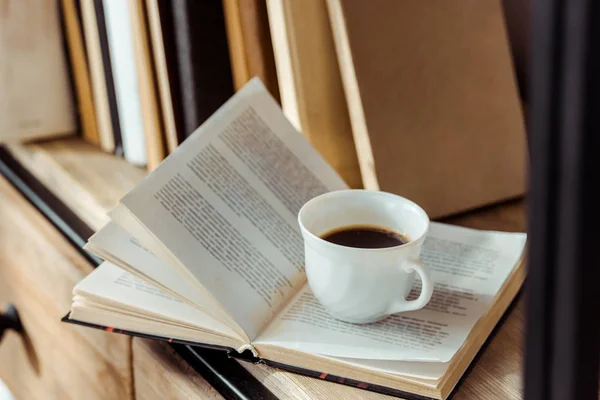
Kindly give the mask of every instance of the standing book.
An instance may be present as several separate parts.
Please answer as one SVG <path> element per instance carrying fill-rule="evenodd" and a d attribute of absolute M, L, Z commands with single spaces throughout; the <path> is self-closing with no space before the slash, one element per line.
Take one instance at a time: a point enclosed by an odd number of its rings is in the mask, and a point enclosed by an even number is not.
<path fill-rule="evenodd" d="M 266 0 L 223 0 L 224 11 L 232 70 L 235 89 L 238 90 L 242 87 L 252 78 L 256 76 L 261 79 L 269 91 L 275 98 L 279 100 L 279 90 L 271 37 L 269 27 Z"/>
<path fill-rule="evenodd" d="M 368 2 L 357 0 L 328 0 L 329 13 L 364 186 L 368 189 L 378 189 L 408 197 L 419 204 L 433 217 L 440 217 L 520 196 L 525 193 L 526 141 L 524 121 L 500 2 L 469 0 L 454 2 L 375 0 Z"/>
<path fill-rule="evenodd" d="M 114 88 L 124 156 L 132 165 L 145 166 L 148 161 L 148 155 L 146 151 L 146 139 L 144 123 L 144 118 L 134 43 L 134 34 L 132 26 L 133 19 L 132 14 L 133 9 L 129 7 L 129 1 L 97 0 L 100 4 L 104 15 L 110 59 L 114 80 Z"/>
<path fill-rule="evenodd" d="M 112 69 L 110 65 L 110 56 L 108 52 L 104 14 L 99 0 L 81 0 L 80 3 L 83 28 L 89 68 L 93 100 L 96 116 L 100 147 L 107 152 L 120 152 L 120 133 L 112 73 Z"/>
<path fill-rule="evenodd" d="M 61 5 L 69 56 L 74 84 L 76 98 L 79 114 L 80 128 L 82 136 L 87 142 L 96 145 L 100 145 L 100 139 L 97 126 L 96 116 L 93 101 L 90 74 L 88 66 L 81 25 L 81 16 L 75 0 L 62 0 Z"/>
<path fill-rule="evenodd" d="M 180 138 L 177 130 L 175 112 L 173 100 L 172 83 L 175 71 L 175 66 L 168 63 L 167 55 L 172 43 L 168 41 L 168 36 L 162 32 L 167 30 L 162 27 L 170 22 L 169 13 L 169 4 L 164 0 L 146 0 L 146 7 L 148 19 L 148 23 L 152 46 L 152 53 L 160 101 L 160 107 L 168 154 L 174 151 L 180 143 Z"/>
<path fill-rule="evenodd" d="M 0 142 L 29 140 L 75 133 L 76 128 L 75 116 L 62 35 L 58 2 L 37 0 L 5 1 L 0 5 Z"/>
<path fill-rule="evenodd" d="M 177 79 L 175 83 L 177 87 L 172 93 L 173 101 L 175 105 L 181 112 L 175 115 L 180 117 L 178 124 L 182 136 L 186 138 L 215 111 L 225 101 L 233 94 L 233 84 L 222 2 L 218 1 L 172 0 L 169 4 L 171 8 L 170 13 L 164 15 L 173 19 L 164 26 L 173 30 L 166 33 L 167 40 L 172 40 L 173 51 L 169 53 L 173 55 Z"/>
<path fill-rule="evenodd" d="M 222 107 L 138 186 L 129 192 L 110 213 L 111 222 L 90 238 L 87 249 L 107 260 L 74 288 L 71 312 L 65 321 L 132 335 L 222 349 L 231 355 L 318 377 L 337 376 L 338 382 L 404 397 L 446 399 L 519 290 L 524 279 L 523 254 L 526 236 L 520 233 L 488 232 L 432 223 L 421 258 L 430 267 L 435 285 L 434 297 L 423 310 L 393 315 L 374 324 L 356 325 L 337 321 L 313 298 L 304 273 L 304 246 L 296 218 L 299 208 L 316 194 L 347 188 L 343 181 L 288 121 L 260 81 L 254 79 Z M 417 295 L 420 289 L 417 283 L 411 295 Z"/>
<path fill-rule="evenodd" d="M 149 170 L 153 169 L 165 158 L 165 144 L 162 119 L 160 113 L 157 82 L 150 44 L 150 36 L 146 19 L 146 9 L 144 0 L 128 0 L 132 32 L 141 106 L 143 121 L 144 133 L 146 140 L 146 146 L 147 166 Z"/>
<path fill-rule="evenodd" d="M 327 161 L 341 176 L 351 188 L 362 188 L 362 179 L 341 77 L 334 45 L 333 36 L 328 17 L 326 0 L 267 0 L 283 111 L 286 116 L 309 140 Z"/>

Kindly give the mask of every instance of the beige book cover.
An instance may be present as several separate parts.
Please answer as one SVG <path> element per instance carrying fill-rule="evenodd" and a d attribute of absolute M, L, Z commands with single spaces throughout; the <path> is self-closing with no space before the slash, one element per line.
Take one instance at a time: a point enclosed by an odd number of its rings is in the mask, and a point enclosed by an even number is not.
<path fill-rule="evenodd" d="M 366 188 L 392 192 L 409 198 L 423 206 L 432 218 L 467 210 L 524 194 L 526 163 L 526 138 L 521 105 L 518 95 L 500 1 L 465 0 L 460 2 L 404 0 L 328 0 L 331 22 L 364 184 Z"/>
<path fill-rule="evenodd" d="M 267 2 L 283 111 L 288 119 L 301 131 L 328 162 L 341 176 L 351 188 L 361 188 L 362 184 L 359 166 L 346 103 L 331 30 L 328 17 L 326 0 L 268 0 Z"/>
<path fill-rule="evenodd" d="M 67 68 L 68 64 L 63 45 L 63 34 L 61 28 L 58 1 L 28 0 L 16 1 L 0 0 L 0 142 L 27 140 L 74 133 L 76 129 L 74 109 Z"/>

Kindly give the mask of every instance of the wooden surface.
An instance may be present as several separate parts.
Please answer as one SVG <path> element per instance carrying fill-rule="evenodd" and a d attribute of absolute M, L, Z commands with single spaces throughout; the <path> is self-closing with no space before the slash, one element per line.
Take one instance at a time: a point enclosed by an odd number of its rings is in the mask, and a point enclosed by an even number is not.
<path fill-rule="evenodd" d="M 132 346 L 133 356 L 134 376 L 136 399 L 198 399 L 215 400 L 224 398 L 217 391 L 188 365 L 168 344 L 134 337 Z"/>
<path fill-rule="evenodd" d="M 308 138 L 313 145 L 346 182 L 351 188 L 362 188 L 361 174 L 338 64 L 325 0 L 268 0 L 267 2 L 283 111 L 288 119 Z"/>
<path fill-rule="evenodd" d="M 42 181 L 50 182 L 49 187 L 85 221 L 103 221 L 105 210 L 110 209 L 130 187 L 144 175 L 144 171 L 98 151 L 74 139 L 23 146 L 11 146 L 13 154 Z M 455 395 L 454 399 L 499 400 L 520 398 L 522 381 L 521 340 L 523 329 L 523 302 L 522 297 L 516 308 L 510 313 L 489 345 L 471 370 Z M 244 367 L 270 390 L 281 398 L 304 399 L 324 398 L 347 399 L 365 399 L 388 398 L 374 393 L 302 376 L 268 367 L 240 362 Z M 511 231 L 525 231 L 526 225 L 524 200 L 516 200 L 444 220 L 449 223 L 480 229 L 489 229 Z M 180 375 L 179 367 L 172 369 L 167 369 L 161 383 L 177 382 Z M 93 206 L 71 197 L 80 197 L 84 199 L 96 199 Z M 144 352 L 164 352 L 165 350 L 143 348 Z M 135 339 L 134 347 L 141 347 Z M 160 390 L 150 387 L 149 392 Z M 90 225 L 96 230 L 100 225 Z M 180 390 L 161 388 L 165 390 Z"/>
<path fill-rule="evenodd" d="M 516 84 L 500 0 L 487 1 L 467 0 L 456 2 L 447 1 L 347 0 L 327 0 L 364 185 L 368 189 L 378 189 L 402 195 L 418 203 L 434 218 L 471 209 L 525 194 L 526 150 L 524 120 Z"/>
<path fill-rule="evenodd" d="M 4 309 L 9 302 L 15 304 L 26 333 L 22 336 L 10 331 L 5 334 L 0 346 L 0 377 L 18 399 L 132 399 L 132 385 L 130 351 L 131 338 L 59 323 L 61 319 L 70 308 L 72 287 L 91 271 L 91 266 L 59 232 L 2 177 L 0 179 L 0 308 Z"/>
<path fill-rule="evenodd" d="M 125 160 L 100 151 L 95 147 L 84 142 L 79 138 L 69 138 L 53 141 L 41 142 L 24 145 L 10 145 L 9 149 L 15 158 L 19 161 L 31 172 L 51 191 L 68 206 L 93 230 L 97 230 L 108 222 L 107 212 L 117 204 L 118 200 L 139 182 L 146 174 L 144 169 L 130 165 Z"/>
<path fill-rule="evenodd" d="M 338 384 L 287 372 L 263 365 L 257 365 L 240 362 L 255 378 L 269 389 L 274 394 L 281 399 L 296 399 L 300 400 L 323 399 L 356 400 L 367 400 L 384 399 L 389 400 L 397 398 Z"/>

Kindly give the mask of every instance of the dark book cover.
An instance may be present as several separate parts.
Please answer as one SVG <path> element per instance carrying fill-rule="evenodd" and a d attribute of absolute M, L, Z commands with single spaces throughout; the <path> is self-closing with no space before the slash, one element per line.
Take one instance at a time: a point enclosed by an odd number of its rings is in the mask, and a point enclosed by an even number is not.
<path fill-rule="evenodd" d="M 177 52 L 175 38 L 175 28 L 172 10 L 171 0 L 157 0 L 158 11 L 160 19 L 160 23 L 164 49 L 165 59 L 172 105 L 174 119 L 178 142 L 181 143 L 185 138 L 183 126 L 183 120 L 182 99 L 180 87 L 180 80 L 178 71 L 177 56 Z"/>
<path fill-rule="evenodd" d="M 109 47 L 107 30 L 103 5 L 103 0 L 94 0 L 94 5 L 97 22 L 100 44 L 104 69 L 109 107 L 111 116 L 112 129 L 114 137 L 115 149 L 115 154 L 122 156 L 123 152 L 119 117 L 117 105 L 117 101 L 113 76 Z"/>
<path fill-rule="evenodd" d="M 164 2 L 159 1 L 168 68 L 174 72 L 174 81 L 171 87 L 178 133 L 182 138 L 186 138 L 224 103 L 231 97 L 234 92 L 222 1 L 171 0 L 166 8 Z"/>

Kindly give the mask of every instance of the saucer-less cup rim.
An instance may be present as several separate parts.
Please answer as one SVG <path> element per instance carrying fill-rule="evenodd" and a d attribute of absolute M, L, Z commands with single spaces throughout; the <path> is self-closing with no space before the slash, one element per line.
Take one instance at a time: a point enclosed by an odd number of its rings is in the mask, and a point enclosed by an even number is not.
<path fill-rule="evenodd" d="M 419 257 L 422 245 L 429 228 L 429 218 L 424 210 L 413 202 L 401 196 L 384 192 L 356 189 L 349 189 L 325 193 L 310 200 L 298 212 L 298 222 L 304 237 L 307 261 L 306 270 L 308 281 L 315 296 L 336 318 L 353 323 L 364 323 L 373 322 L 393 313 L 417 310 L 425 306 L 433 294 L 433 281 L 430 273 Z M 359 270 L 362 263 L 370 263 L 369 269 L 376 268 L 389 280 L 389 272 L 394 270 L 403 274 L 418 273 L 422 283 L 420 296 L 414 300 L 405 299 L 407 286 L 395 296 L 391 296 L 386 301 L 385 294 L 371 310 L 367 307 L 347 308 L 347 302 L 339 300 L 346 294 L 332 295 L 328 282 L 331 272 L 347 262 L 358 266 L 353 273 Z M 401 245 L 383 248 L 363 248 L 344 246 L 324 240 L 320 236 L 334 229 L 371 223 L 377 226 L 394 230 L 409 236 L 409 241 Z M 325 254 L 335 265 L 315 269 L 314 254 Z M 380 293 L 394 290 L 389 286 Z M 340 221 L 347 220 L 346 225 L 337 225 Z M 313 262 L 308 263 L 309 253 Z M 388 268 L 393 265 L 393 269 Z"/>
<path fill-rule="evenodd" d="M 430 221 L 426 212 L 417 204 L 407 198 L 386 192 L 361 189 L 343 189 L 322 194 L 313 198 L 304 204 L 298 213 L 298 222 L 302 231 L 318 243 L 336 248 L 345 249 L 354 249 L 363 253 L 365 252 L 378 253 L 394 251 L 401 247 L 405 247 L 419 243 L 423 241 L 427 234 Z M 358 248 L 345 246 L 327 241 L 307 228 L 303 222 L 304 216 L 308 210 L 320 201 L 326 200 L 330 198 L 341 197 L 355 193 L 357 194 L 364 193 L 369 196 L 378 196 L 390 198 L 403 201 L 409 203 L 420 215 L 425 221 L 426 227 L 418 237 L 414 238 L 409 236 L 409 241 L 400 245 L 396 246 L 381 248 Z M 397 232 L 403 234 L 406 232 Z"/>

